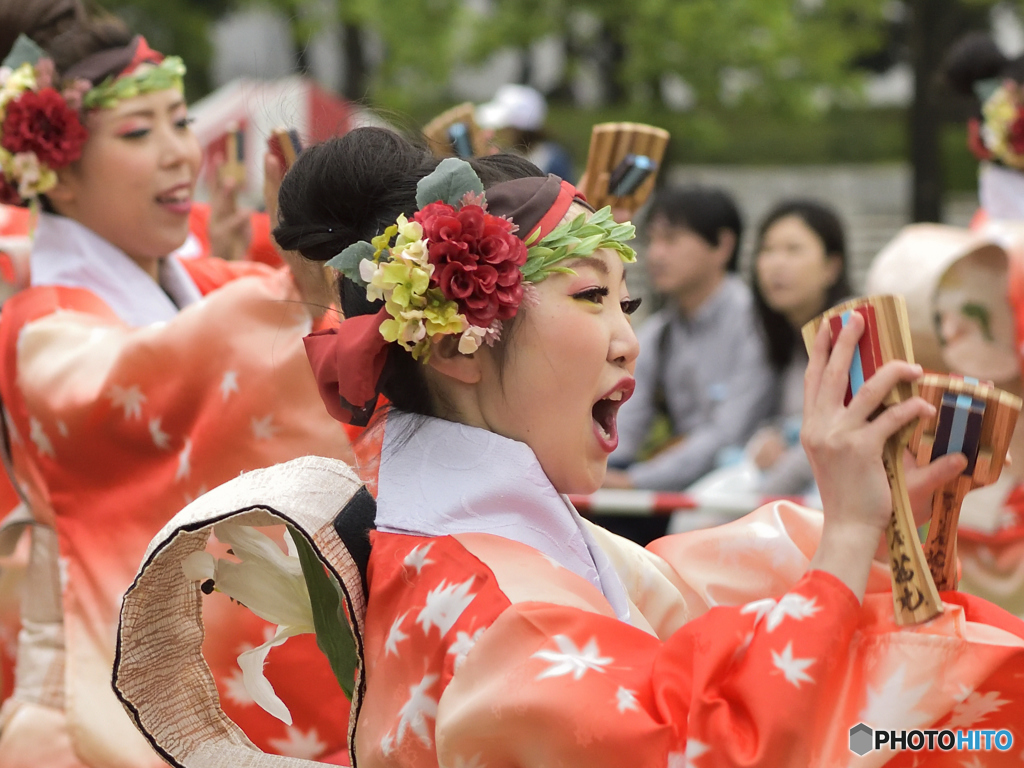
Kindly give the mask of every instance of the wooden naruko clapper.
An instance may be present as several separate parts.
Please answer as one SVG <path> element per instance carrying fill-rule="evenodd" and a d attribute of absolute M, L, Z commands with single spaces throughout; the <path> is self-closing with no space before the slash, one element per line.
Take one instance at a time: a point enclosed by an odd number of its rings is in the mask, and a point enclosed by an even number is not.
<path fill-rule="evenodd" d="M 893 513 L 886 530 L 891 565 L 894 608 L 897 623 L 901 625 L 916 624 L 929 620 L 942 612 L 942 605 L 918 535 L 907 491 L 902 458 L 917 425 L 913 422 L 889 438 L 883 450 L 883 462 L 891 491 Z M 901 296 L 883 295 L 852 300 L 836 306 L 804 326 L 801 332 L 809 352 L 822 321 L 829 324 L 833 345 L 841 330 L 856 312 L 865 319 L 865 330 L 854 353 L 846 396 L 847 404 L 868 379 L 884 364 L 893 360 L 905 360 L 913 364 L 914 359 L 905 302 Z M 883 399 L 883 407 L 892 406 L 918 395 L 915 383 L 901 382 Z"/>
<path fill-rule="evenodd" d="M 935 492 L 932 501 L 932 516 L 924 549 L 935 584 L 939 590 L 955 590 L 958 584 L 956 534 L 961 507 L 965 496 L 971 490 L 994 483 L 1000 476 L 1022 402 L 1020 398 L 976 379 L 929 373 L 919 383 L 920 395 L 937 408 L 934 418 L 920 421 L 909 446 L 916 453 L 918 465 L 923 466 L 944 455 L 960 452 L 967 457 L 968 465 L 961 475 Z"/>
<path fill-rule="evenodd" d="M 580 188 L 596 211 L 608 205 L 626 210 L 631 217 L 641 207 L 654 189 L 657 173 L 661 166 L 670 135 L 666 130 L 645 124 L 624 122 L 598 124 L 593 127 L 586 168 Z"/>
<path fill-rule="evenodd" d="M 437 158 L 456 157 L 464 159 L 486 155 L 488 150 L 485 138 L 474 117 L 475 107 L 471 102 L 465 102 L 449 109 L 432 119 L 422 130 L 431 151 Z"/>
<path fill-rule="evenodd" d="M 245 128 L 236 123 L 229 127 L 224 137 L 224 162 L 218 170 L 222 181 L 229 179 L 234 181 L 238 190 L 246 185 L 246 163 Z"/>

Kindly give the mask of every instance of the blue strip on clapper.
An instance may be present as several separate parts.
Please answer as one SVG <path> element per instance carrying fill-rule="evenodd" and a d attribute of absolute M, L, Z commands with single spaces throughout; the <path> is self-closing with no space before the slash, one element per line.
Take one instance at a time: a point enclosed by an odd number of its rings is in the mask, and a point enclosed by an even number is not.
<path fill-rule="evenodd" d="M 850 370 L 850 386 L 851 394 L 855 396 L 859 390 L 865 383 L 863 367 L 859 343 L 855 348 Z M 847 311 L 841 314 L 841 319 L 843 327 L 848 324 L 852 316 L 852 311 Z"/>
<path fill-rule="evenodd" d="M 953 453 L 964 452 L 964 440 L 969 412 L 973 401 L 972 396 L 962 394 L 957 396 L 947 451 L 947 453 Z"/>

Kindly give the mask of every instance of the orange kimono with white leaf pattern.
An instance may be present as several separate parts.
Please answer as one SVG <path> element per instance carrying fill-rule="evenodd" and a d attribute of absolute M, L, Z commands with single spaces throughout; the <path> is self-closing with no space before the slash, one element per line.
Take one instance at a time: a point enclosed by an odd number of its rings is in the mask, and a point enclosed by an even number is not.
<path fill-rule="evenodd" d="M 661 539 L 644 549 L 579 518 L 556 494 L 525 446 L 473 429 L 429 419 L 410 430 L 367 434 L 383 445 L 380 463 L 362 467 L 361 475 L 377 496 L 376 531 L 371 531 L 364 649 L 365 697 L 357 713 L 354 750 L 360 767 L 469 768 L 640 766 L 679 768 L 898 766 L 1020 765 L 1024 744 L 1024 623 L 981 599 L 943 592 L 944 614 L 914 628 L 895 626 L 888 569 L 875 563 L 863 604 L 831 574 L 807 569 L 821 534 L 822 514 L 785 502 L 772 503 L 731 524 Z M 876 750 L 860 758 L 849 749 L 849 729 L 862 722 L 875 729 L 1005 729 L 1013 735 L 1012 750 L 980 753 Z"/>
<path fill-rule="evenodd" d="M 201 259 L 183 263 L 203 297 L 168 320 L 132 328 L 92 291 L 71 287 L 32 287 L 9 299 L 0 322 L 0 390 L 9 422 L 16 472 L 30 499 L 38 527 L 32 543 L 42 600 L 30 601 L 18 653 L 17 687 L 0 718 L 0 764 L 7 768 L 86 766 L 93 768 L 155 768 L 166 763 L 140 735 L 109 687 L 120 605 L 150 539 L 192 498 L 240 473 L 310 453 L 345 459 L 351 455 L 347 433 L 324 412 L 300 341 L 311 323 L 287 271 Z M 293 723 L 288 727 L 256 706 L 242 684 L 237 654 L 264 642 L 273 627 L 217 593 L 208 601 L 205 655 L 213 668 L 223 706 L 253 741 L 268 752 L 327 761 L 344 760 L 348 704 L 311 636 L 270 652 L 266 675 L 292 704 Z"/>
<path fill-rule="evenodd" d="M 825 572 L 812 571 L 788 584 L 784 577 L 767 586 L 764 577 L 729 559 L 729 548 L 750 549 L 750 525 L 760 524 L 765 531 L 815 527 L 808 514 L 782 501 L 710 536 L 692 533 L 655 542 L 648 553 L 608 534 L 594 531 L 623 574 L 630 574 L 631 622 L 618 620 L 598 590 L 528 547 L 482 533 L 430 538 L 373 533 L 366 635 L 367 694 L 358 719 L 355 747 L 360 766 L 475 766 L 641 766 L 711 768 L 745 766 L 972 766 L 969 753 L 876 751 L 858 759 L 848 748 L 848 728 L 862 721 L 876 728 L 1007 729 L 1013 734 L 1013 750 L 980 753 L 981 766 L 1017 766 L 1024 750 L 1024 633 L 1018 621 L 975 598 L 945 592 L 946 614 L 926 626 L 899 629 L 894 625 L 887 575 L 877 570 L 863 607 L 846 587 Z M 682 560 L 684 575 L 708 566 L 708 581 L 727 588 L 712 596 L 667 565 Z M 806 557 L 794 550 L 781 570 L 792 573 L 806 566 Z"/>

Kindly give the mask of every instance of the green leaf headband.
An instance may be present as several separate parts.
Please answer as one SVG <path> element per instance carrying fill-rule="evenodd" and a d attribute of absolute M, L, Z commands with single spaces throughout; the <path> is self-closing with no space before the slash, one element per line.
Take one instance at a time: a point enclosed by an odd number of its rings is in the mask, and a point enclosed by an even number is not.
<path fill-rule="evenodd" d="M 169 56 L 157 65 L 139 67 L 135 72 L 121 76 L 109 76 L 103 82 L 87 91 L 83 96 L 82 104 L 85 109 L 107 109 L 115 107 L 119 102 L 136 96 L 174 88 L 184 91 L 183 78 L 187 68 L 179 56 Z"/>
<path fill-rule="evenodd" d="M 570 258 L 586 257 L 603 248 L 613 248 L 626 264 L 636 262 L 636 253 L 625 243 L 635 238 L 635 227 L 630 223 L 615 223 L 609 206 L 593 214 L 582 213 L 570 221 L 561 222 L 563 211 L 556 226 L 547 230 L 542 226 L 531 227 L 523 238 L 527 248 L 527 260 L 520 268 L 524 282 L 539 283 L 551 274 L 572 271 L 556 265 Z M 487 203 L 482 183 L 470 164 L 459 158 L 447 158 L 429 175 L 420 180 L 417 186 L 417 204 L 421 210 L 435 201 L 459 208 L 467 201 Z M 326 263 L 364 288 L 367 284 L 360 274 L 360 263 L 367 258 L 378 262 L 397 232 L 397 225 L 393 225 L 371 242 L 359 241 L 349 246 Z M 559 180 L 559 194 L 552 203 L 564 202 L 568 195 L 569 203 L 586 201 L 569 183 Z M 506 184 L 498 184 L 491 191 L 490 212 L 508 216 L 508 211 L 495 211 L 494 196 Z M 516 216 L 511 216 L 514 223 L 523 226 Z M 551 176 L 544 180 L 550 185 Z"/>

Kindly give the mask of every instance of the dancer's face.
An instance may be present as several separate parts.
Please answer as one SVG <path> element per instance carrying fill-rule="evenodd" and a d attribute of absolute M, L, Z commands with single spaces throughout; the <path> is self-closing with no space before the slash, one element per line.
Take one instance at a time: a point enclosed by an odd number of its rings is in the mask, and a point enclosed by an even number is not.
<path fill-rule="evenodd" d="M 501 358 L 483 348 L 478 396 L 481 413 L 488 429 L 529 445 L 556 489 L 563 493 L 588 493 L 598 489 L 605 475 L 608 456 L 618 443 L 616 420 L 618 408 L 633 392 L 634 381 L 632 376 L 639 347 L 627 313 L 631 310 L 622 261 L 616 252 L 604 248 L 591 257 L 562 262 L 576 274 L 555 274 L 534 286 L 535 301 L 525 301 Z"/>
<path fill-rule="evenodd" d="M 1007 299 L 1007 272 L 1005 255 L 990 250 L 976 252 L 956 262 L 944 275 L 936 292 L 934 320 L 942 348 L 943 360 L 952 372 L 1004 384 L 1018 377 L 1020 370 L 1014 344 L 1014 323 Z"/>
<path fill-rule="evenodd" d="M 85 122 L 89 135 L 80 160 L 59 173 L 60 182 L 49 196 L 59 212 L 76 220 L 122 250 L 142 266 L 164 257 L 183 243 L 187 236 L 192 197 L 202 158 L 200 144 L 190 128 L 186 103 L 178 89 L 169 89 L 125 99 L 110 109 L 95 110 L 87 114 Z"/>

